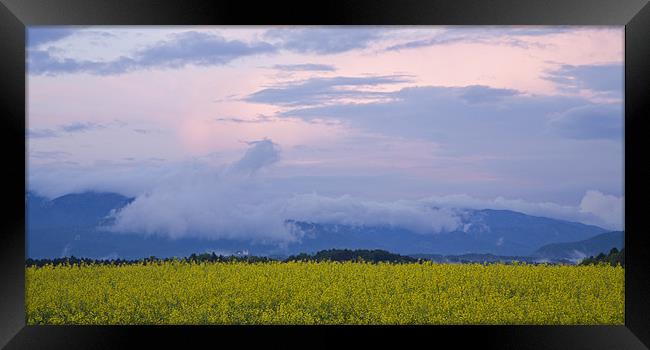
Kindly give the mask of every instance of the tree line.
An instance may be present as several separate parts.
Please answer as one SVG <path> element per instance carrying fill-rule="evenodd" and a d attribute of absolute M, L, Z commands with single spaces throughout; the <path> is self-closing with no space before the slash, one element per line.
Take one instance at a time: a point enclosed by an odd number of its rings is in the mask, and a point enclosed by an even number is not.
<path fill-rule="evenodd" d="M 160 258 L 153 256 L 147 258 L 137 259 L 103 259 L 79 258 L 74 256 L 57 258 L 33 259 L 30 258 L 26 259 L 26 267 L 34 266 L 41 267 L 47 265 L 76 265 L 85 264 L 106 265 L 159 264 L 165 262 L 177 261 L 182 262 L 247 262 L 251 263 L 276 261 L 278 260 L 266 257 L 250 256 L 218 255 L 214 253 L 204 253 L 200 254 L 192 254 L 186 257 L 182 257 Z"/>
<path fill-rule="evenodd" d="M 239 262 L 254 263 L 267 262 L 314 261 L 318 262 L 323 261 L 333 261 L 337 262 L 350 261 L 360 261 L 376 263 L 380 262 L 409 263 L 423 261 L 423 259 L 418 259 L 407 256 L 396 254 L 383 250 L 368 250 L 330 249 L 311 254 L 302 253 L 297 255 L 292 255 L 285 259 L 278 259 L 269 257 L 253 256 L 219 255 L 212 253 L 192 254 L 186 257 L 160 258 L 153 256 L 141 259 L 102 259 L 80 258 L 74 256 L 48 259 L 26 259 L 26 267 L 34 266 L 41 267 L 47 265 L 75 265 L 88 264 L 105 265 L 156 264 L 173 261 L 190 262 Z"/>
<path fill-rule="evenodd" d="M 398 254 L 391 253 L 387 251 L 378 249 L 373 250 L 357 249 L 359 250 L 341 249 L 330 249 L 328 250 L 323 250 L 311 255 L 304 253 L 288 257 L 285 261 L 333 261 L 337 262 L 350 261 L 360 261 L 377 263 L 378 262 L 409 263 L 418 262 L 424 260 Z"/>
<path fill-rule="evenodd" d="M 616 248 L 612 248 L 608 254 L 601 253 L 596 256 L 591 256 L 582 260 L 579 265 L 588 265 L 601 264 L 605 263 L 614 266 L 620 265 L 624 267 L 625 265 L 625 250 L 623 247 L 620 251 Z"/>
<path fill-rule="evenodd" d="M 173 261 L 202 263 L 200 262 L 239 262 L 252 263 L 275 262 L 306 261 L 312 261 L 316 262 L 329 261 L 337 262 L 352 261 L 375 263 L 383 262 L 398 263 L 417 263 L 437 259 L 418 258 L 392 253 L 385 250 L 376 249 L 372 250 L 360 249 L 355 250 L 345 249 L 331 249 L 319 251 L 313 254 L 303 253 L 289 256 L 285 259 L 259 256 L 218 255 L 213 252 L 211 253 L 192 254 L 186 257 L 160 258 L 153 256 L 141 259 L 102 259 L 80 258 L 74 256 L 50 259 L 26 259 L 26 267 L 34 266 L 39 267 L 47 265 L 75 265 L 88 264 L 103 265 L 158 264 Z M 595 257 L 591 256 L 582 260 L 578 265 L 587 265 L 605 263 L 615 266 L 619 264 L 625 267 L 625 251 L 614 248 L 607 254 L 601 253 Z M 481 262 L 459 259 L 449 261 L 451 262 L 464 263 L 479 263 Z M 509 263 L 502 261 L 483 261 L 487 263 Z"/>

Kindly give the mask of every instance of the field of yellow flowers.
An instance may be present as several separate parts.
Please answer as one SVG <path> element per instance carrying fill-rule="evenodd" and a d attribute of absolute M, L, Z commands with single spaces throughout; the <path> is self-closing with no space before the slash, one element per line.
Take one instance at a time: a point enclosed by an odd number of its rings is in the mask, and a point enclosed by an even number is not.
<path fill-rule="evenodd" d="M 106 265 L 67 265 L 26 268 L 26 308 L 28 324 L 297 324 L 619 324 L 624 323 L 624 271 L 622 267 L 600 266 L 575 266 L 479 264 L 464 265 L 424 263 L 403 264 L 346 262 L 195 263 L 173 261 L 157 263 L 114 266 Z"/>

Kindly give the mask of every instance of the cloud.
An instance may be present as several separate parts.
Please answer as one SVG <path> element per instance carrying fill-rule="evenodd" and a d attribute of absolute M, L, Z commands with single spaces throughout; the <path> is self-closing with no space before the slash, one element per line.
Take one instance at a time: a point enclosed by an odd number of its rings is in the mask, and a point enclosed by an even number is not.
<path fill-rule="evenodd" d="M 322 27 L 309 27 L 311 28 L 279 29 L 271 29 L 265 33 L 265 39 L 277 42 L 278 46 L 284 49 L 301 53 L 330 54 L 336 54 L 357 49 L 364 49 L 371 43 L 381 37 L 382 31 L 377 28 L 364 28 Z"/>
<path fill-rule="evenodd" d="M 28 129 L 27 133 L 27 137 L 32 138 L 49 138 L 58 137 L 59 135 L 60 134 L 56 131 L 51 129 Z"/>
<path fill-rule="evenodd" d="M 63 136 L 65 134 L 84 132 L 93 130 L 102 129 L 106 127 L 105 125 L 96 123 L 88 122 L 74 122 L 67 124 L 61 125 L 54 129 L 29 129 L 27 135 L 28 137 L 33 138 L 50 138 Z"/>
<path fill-rule="evenodd" d="M 81 193 L 89 191 L 118 193 L 130 197 L 135 197 L 153 189 L 161 183 L 177 177 L 182 173 L 182 169 L 192 169 L 189 171 L 196 171 L 197 165 L 190 162 L 181 162 L 174 164 L 168 164 L 161 159 L 154 158 L 147 160 L 138 160 L 137 167 L 133 167 L 133 161 L 119 163 L 115 162 L 97 162 L 91 165 L 83 165 L 66 162 L 32 165 L 28 166 L 28 190 L 49 198 L 54 198 L 71 193 Z"/>
<path fill-rule="evenodd" d="M 614 229 L 622 228 L 622 210 L 616 208 L 624 199 L 589 190 L 577 206 L 561 205 L 549 202 L 534 202 L 498 197 L 494 199 L 481 199 L 464 194 L 443 196 L 432 196 L 419 199 L 375 200 L 347 195 L 329 196 L 306 191 L 298 192 L 282 185 L 262 170 L 277 164 L 281 155 L 279 148 L 271 139 L 248 142 L 249 147 L 240 159 L 228 165 L 214 166 L 199 162 L 185 162 L 165 166 L 139 162 L 137 169 L 130 165 L 121 167 L 111 164 L 93 174 L 77 167 L 70 167 L 65 171 L 48 168 L 30 169 L 29 189 L 43 195 L 42 189 L 47 189 L 51 197 L 73 192 L 96 191 L 115 191 L 135 197 L 134 202 L 111 214 L 112 224 L 102 228 L 117 233 L 156 235 L 171 238 L 196 237 L 206 239 L 234 239 L 277 244 L 299 241 L 304 233 L 293 225 L 291 220 L 359 226 L 386 226 L 403 228 L 422 234 L 434 234 L 459 229 L 465 209 L 507 209 L 535 215 L 594 224 Z"/>
<path fill-rule="evenodd" d="M 40 45 L 59 40 L 69 36 L 75 33 L 79 28 L 61 27 L 54 27 L 32 26 L 27 27 L 27 46 L 30 48 L 34 48 Z"/>
<path fill-rule="evenodd" d="M 216 174 L 207 174 L 195 183 L 183 182 L 167 183 L 151 192 L 136 198 L 134 202 L 114 214 L 115 223 L 107 229 L 116 232 L 134 232 L 152 235 L 158 235 L 171 238 L 194 237 L 213 239 L 227 238 L 277 242 L 293 241 L 297 238 L 292 235 L 291 228 L 279 219 L 277 202 L 270 201 L 254 189 L 256 182 L 252 180 L 241 183 L 239 179 L 220 177 Z"/>
<path fill-rule="evenodd" d="M 625 198 L 611 195 L 603 195 L 600 191 L 587 190 L 579 205 L 575 206 L 558 204 L 551 202 L 532 202 L 520 199 L 512 199 L 501 197 L 490 199 L 477 198 L 465 194 L 441 196 L 433 196 L 420 200 L 430 206 L 445 208 L 512 210 L 530 215 L 548 217 L 562 220 L 575 221 L 587 224 L 595 225 L 611 229 L 623 229 L 623 217 L 622 204 Z"/>
<path fill-rule="evenodd" d="M 455 210 L 435 208 L 420 201 L 408 200 L 386 201 L 369 201 L 347 195 L 336 197 L 321 196 L 313 193 L 296 195 L 288 200 L 284 211 L 290 219 L 316 223 L 330 223 L 355 226 L 384 226 L 404 228 L 420 234 L 430 234 L 453 231 L 460 225 L 460 217 Z"/>
<path fill-rule="evenodd" d="M 601 225 L 612 228 L 619 228 L 621 211 L 610 212 L 617 203 L 622 203 L 622 199 L 612 196 L 604 196 L 595 191 L 588 191 L 579 206 L 564 206 L 549 202 L 537 203 L 499 197 L 495 199 L 481 199 L 466 195 L 436 196 L 418 199 L 383 201 L 369 200 L 348 195 L 336 196 L 325 196 L 314 193 L 294 193 L 277 188 L 273 182 L 263 176 L 257 176 L 256 171 L 274 164 L 279 159 L 279 152 L 271 140 L 253 141 L 242 158 L 221 170 L 205 168 L 185 169 L 174 176 L 165 178 L 150 190 L 140 195 L 130 204 L 112 214 L 112 225 L 103 228 L 115 232 L 157 235 L 174 239 L 186 237 L 196 237 L 206 239 L 234 239 L 277 244 L 299 241 L 304 233 L 292 224 L 296 221 L 361 226 L 386 226 L 403 228 L 422 234 L 432 234 L 455 231 L 461 227 L 463 215 L 466 209 L 509 209 L 529 214 Z"/>
<path fill-rule="evenodd" d="M 609 105 L 587 105 L 575 107 L 562 112 L 554 114 L 549 121 L 548 125 L 551 130 L 562 136 L 574 139 L 601 139 L 620 140 L 623 136 L 623 120 L 624 122 L 623 107 L 619 104 L 611 104 Z"/>
<path fill-rule="evenodd" d="M 90 122 L 74 122 L 72 123 L 63 125 L 60 127 L 62 131 L 70 133 L 79 132 L 83 132 L 91 130 L 100 129 L 104 128 L 105 126 L 101 124 Z"/>
<path fill-rule="evenodd" d="M 585 195 L 581 201 L 580 206 L 580 212 L 592 214 L 601 219 L 610 227 L 620 229 L 624 227 L 624 197 L 620 197 L 604 194 L 598 191 L 590 190 Z"/>
<path fill-rule="evenodd" d="M 493 88 L 485 86 L 477 85 L 469 86 L 464 88 L 462 93 L 459 97 L 464 100 L 470 103 L 487 103 L 499 101 L 505 97 L 509 97 L 514 96 L 519 94 L 518 90 L 509 89 L 505 89 Z"/>
<path fill-rule="evenodd" d="M 336 69 L 333 65 L 319 64 L 287 64 L 285 65 L 274 65 L 272 68 L 283 71 L 291 71 L 289 72 L 298 71 L 335 71 Z"/>
<path fill-rule="evenodd" d="M 224 238 L 278 243 L 299 241 L 303 233 L 292 225 L 293 221 L 326 223 L 359 226 L 387 226 L 405 228 L 421 234 L 434 234 L 439 232 L 456 230 L 461 219 L 454 210 L 431 208 L 414 201 L 402 201 L 388 202 L 366 201 L 348 196 L 330 197 L 313 194 L 303 194 L 269 197 L 260 192 L 245 190 L 251 187 L 258 189 L 262 184 L 257 181 L 243 183 L 232 179 L 223 178 L 207 187 L 184 186 L 179 194 L 173 187 L 169 193 L 161 188 L 152 193 L 139 197 L 131 204 L 114 214 L 115 222 L 109 229 L 115 232 L 135 232 L 177 238 L 190 236 L 211 239 Z"/>
<path fill-rule="evenodd" d="M 552 203 L 535 203 L 514 199 L 497 198 L 492 200 L 479 199 L 466 195 L 460 195 L 426 198 L 418 200 L 372 201 L 346 195 L 335 197 L 318 195 L 314 193 L 277 195 L 273 196 L 259 179 L 243 181 L 231 178 L 222 178 L 212 182 L 205 182 L 198 185 L 187 182 L 182 186 L 161 187 L 149 194 L 137 198 L 133 203 L 114 214 L 115 224 L 109 229 L 116 232 L 135 232 L 172 238 L 193 237 L 208 239 L 227 238 L 279 244 L 298 241 L 302 238 L 302 232 L 291 225 L 293 221 L 372 227 L 383 226 L 402 228 L 421 234 L 436 234 L 442 232 L 451 232 L 460 229 L 465 209 L 490 209 L 513 210 L 527 214 L 581 222 L 616 229 L 621 229 L 620 211 L 613 214 L 602 211 L 584 210 L 584 202 L 591 202 L 591 194 L 587 194 L 580 207 L 564 206 Z"/>
<path fill-rule="evenodd" d="M 501 89 L 475 85 L 462 87 L 426 86 L 404 88 L 393 92 L 379 92 L 380 100 L 361 104 L 335 99 L 340 92 L 330 87 L 330 83 L 318 85 L 314 83 L 318 88 L 307 88 L 299 84 L 268 92 L 263 90 L 253 95 L 255 100 L 295 108 L 283 111 L 279 115 L 285 117 L 300 118 L 308 121 L 316 119 L 341 121 L 365 131 L 391 136 L 457 142 L 463 145 L 475 144 L 482 141 L 488 141 L 492 144 L 516 140 L 529 133 L 538 134 L 544 128 L 548 115 L 565 111 L 570 108 L 588 103 L 585 99 L 578 97 L 548 96 L 527 96 L 510 89 Z M 309 106 L 323 101 L 331 104 L 322 106 Z M 354 92 L 345 91 L 342 93 L 354 96 Z"/>
<path fill-rule="evenodd" d="M 456 27 L 448 29 L 427 38 L 412 40 L 393 45 L 385 49 L 388 51 L 395 51 L 433 46 L 461 43 L 500 44 L 525 48 L 533 46 L 544 46 L 530 41 L 522 40 L 526 38 L 563 33 L 572 30 L 568 27 L 555 26 L 551 27 L 536 27 L 532 26 L 526 27 L 490 26 L 475 26 L 473 27 Z"/>
<path fill-rule="evenodd" d="M 185 167 L 172 176 L 166 176 L 152 188 L 139 196 L 129 205 L 113 214 L 114 224 L 105 229 L 116 232 L 135 232 L 177 238 L 191 236 L 209 239 L 227 238 L 269 242 L 288 242 L 296 239 L 291 228 L 280 217 L 281 206 L 278 198 L 270 196 L 268 187 L 262 178 L 255 176 L 261 169 L 277 162 L 279 158 L 279 151 L 272 140 L 250 141 L 249 148 L 240 160 L 220 169 L 202 166 L 191 168 Z"/>
<path fill-rule="evenodd" d="M 278 119 L 273 117 L 264 115 L 258 115 L 258 116 L 252 119 L 236 118 L 231 118 L 221 117 L 213 119 L 217 122 L 223 122 L 241 124 L 253 124 L 266 123 L 271 122 Z"/>
<path fill-rule="evenodd" d="M 237 172 L 240 172 L 249 175 L 253 174 L 261 169 L 277 162 L 280 158 L 280 153 L 278 149 L 278 145 L 267 139 L 259 141 L 254 141 L 246 143 L 251 147 L 246 152 L 242 158 L 233 164 L 231 169 Z"/>
<path fill-rule="evenodd" d="M 413 49 L 432 46 L 442 45 L 456 43 L 466 41 L 468 40 L 465 38 L 431 38 L 427 39 L 424 39 L 412 41 L 407 42 L 390 46 L 385 50 L 390 51 L 398 51 L 408 49 Z M 471 42 L 483 42 L 484 40 L 475 39 Z"/>
<path fill-rule="evenodd" d="M 58 159 L 67 157 L 71 155 L 71 153 L 63 151 L 31 151 L 29 152 L 29 156 L 30 158 L 39 159 Z"/>
<path fill-rule="evenodd" d="M 66 124 L 60 125 L 54 129 L 29 129 L 26 135 L 30 138 L 51 138 L 63 136 L 67 134 L 86 132 L 96 130 L 103 129 L 111 125 L 118 124 L 122 123 L 117 121 L 109 124 L 103 124 L 91 122 L 74 122 Z"/>
<path fill-rule="evenodd" d="M 576 192 L 594 188 L 608 190 L 622 181 L 620 174 L 622 155 L 619 150 L 622 144 L 617 145 L 610 142 L 589 142 L 593 140 L 614 140 L 622 136 L 623 121 L 621 103 L 594 103 L 582 96 L 550 95 L 531 95 L 508 89 L 474 85 L 458 87 L 436 86 L 407 87 L 392 91 L 362 88 L 360 94 L 367 90 L 373 93 L 364 100 L 354 95 L 356 87 L 344 89 L 345 98 L 338 95 L 340 89 L 331 86 L 330 82 L 317 80 L 317 84 L 298 82 L 287 83 L 282 87 L 261 90 L 254 94 L 255 99 L 279 106 L 278 118 L 295 118 L 310 122 L 317 120 L 338 123 L 341 127 L 354 133 L 363 133 L 414 141 L 434 142 L 437 146 L 435 154 L 419 163 L 411 162 L 409 171 L 420 169 L 441 181 L 451 182 L 452 176 L 465 182 L 466 187 L 475 186 L 470 192 L 493 195 L 554 192 L 559 195 L 557 184 L 564 183 L 563 200 L 575 200 Z M 499 159 L 471 160 L 485 155 L 498 155 Z M 491 181 L 479 189 L 476 181 Z M 570 199 L 567 181 L 571 181 L 573 187 Z M 424 154 L 428 151 L 423 147 L 418 151 Z M 375 152 L 375 158 L 382 152 Z"/>
<path fill-rule="evenodd" d="M 608 96 L 621 98 L 623 93 L 623 84 L 624 70 L 622 64 L 618 63 L 616 64 L 594 65 L 582 65 L 578 66 L 566 65 L 561 66 L 560 68 L 550 72 L 545 78 L 559 85 L 560 89 L 571 92 L 578 92 L 581 90 L 588 90 Z"/>
<path fill-rule="evenodd" d="M 209 66 L 222 65 L 241 57 L 267 53 L 273 53 L 276 49 L 272 45 L 262 42 L 247 43 L 239 40 L 229 40 L 216 35 L 197 32 L 183 32 L 172 36 L 171 38 L 137 51 L 130 57 L 123 56 L 111 61 L 99 61 L 77 60 L 69 58 L 58 59 L 52 56 L 50 51 L 44 50 L 28 50 L 28 73 L 39 75 L 54 75 L 64 73 L 85 73 L 103 75 L 122 74 L 141 69 L 166 68 L 181 68 L 188 65 L 203 66 Z"/>
<path fill-rule="evenodd" d="M 506 89 L 471 86 L 462 87 L 421 86 L 404 88 L 391 92 L 383 92 L 381 100 L 357 103 L 341 100 L 318 106 L 293 106 L 278 113 L 278 117 L 302 119 L 306 121 L 319 120 L 338 122 L 348 130 L 408 140 L 434 142 L 437 147 L 434 155 L 420 163 L 411 162 L 410 169 L 421 169 L 434 179 L 450 182 L 454 176 L 467 187 L 476 186 L 469 193 L 517 194 L 552 191 L 559 195 L 558 183 L 562 185 L 564 193 L 593 189 L 613 190 L 609 187 L 621 182 L 622 143 L 600 142 L 601 140 L 621 140 L 623 126 L 622 105 L 609 103 L 596 104 L 580 96 L 542 95 L 529 95 Z M 499 159 L 471 160 L 485 155 L 497 155 Z M 302 101 L 297 97 L 284 95 L 284 99 Z M 487 181 L 482 186 L 478 188 L 478 181 Z M 316 96 L 307 101 L 317 100 L 322 96 Z M 427 152 L 426 148 L 421 148 L 420 154 Z"/>
<path fill-rule="evenodd" d="M 369 99 L 386 97 L 387 93 L 358 89 L 362 87 L 384 85 L 402 83 L 411 81 L 409 77 L 404 75 L 390 75 L 388 76 L 356 77 L 343 77 L 313 78 L 305 80 L 288 82 L 278 86 L 261 90 L 249 95 L 244 99 L 249 102 L 273 104 L 284 106 L 299 106 L 323 104 L 336 102 L 342 99 Z"/>
<path fill-rule="evenodd" d="M 139 52 L 135 55 L 139 64 L 146 66 L 156 66 L 181 67 L 190 64 L 202 66 L 219 65 L 224 64 L 237 58 L 256 54 L 273 52 L 276 49 L 268 43 L 260 42 L 250 44 L 236 40 L 228 40 L 222 37 L 205 33 L 193 32 L 187 32 L 175 35 L 173 40 L 164 41 L 150 47 Z"/>
<path fill-rule="evenodd" d="M 249 142 L 249 148 L 241 159 L 220 170 L 201 167 L 190 170 L 186 168 L 173 176 L 167 176 L 151 189 L 140 195 L 130 204 L 112 215 L 113 225 L 104 228 L 116 232 L 134 232 L 176 238 L 191 236 L 209 239 L 227 238 L 252 240 L 256 242 L 267 242 L 284 243 L 300 240 L 302 233 L 291 224 L 290 220 L 358 225 L 388 225 L 402 227 L 425 234 L 455 229 L 460 221 L 454 212 L 429 207 L 413 201 L 382 202 L 361 200 L 349 196 L 329 197 L 312 194 L 296 194 L 279 190 L 274 184 L 258 174 L 259 170 L 270 166 L 279 160 L 279 150 L 271 140 Z"/>

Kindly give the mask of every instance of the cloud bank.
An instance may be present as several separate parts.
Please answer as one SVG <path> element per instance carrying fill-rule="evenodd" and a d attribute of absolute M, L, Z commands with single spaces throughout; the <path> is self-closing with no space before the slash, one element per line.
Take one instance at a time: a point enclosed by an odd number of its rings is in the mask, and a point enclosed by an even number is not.
<path fill-rule="evenodd" d="M 30 48 L 34 48 L 40 45 L 51 42 L 56 41 L 69 36 L 75 33 L 77 29 L 69 27 L 30 27 L 27 31 L 27 46 Z"/>
<path fill-rule="evenodd" d="M 170 39 L 161 41 L 140 50 L 128 57 L 124 56 L 110 61 L 92 61 L 67 58 L 60 59 L 53 56 L 51 51 L 45 50 L 32 49 L 28 51 L 28 70 L 30 74 L 41 75 L 55 75 L 63 73 L 86 73 L 100 75 L 106 75 L 121 74 L 140 69 L 165 68 L 181 68 L 188 65 L 203 66 L 223 65 L 241 57 L 275 52 L 276 48 L 268 43 L 260 42 L 247 43 L 239 40 L 229 40 L 217 35 L 198 32 L 185 32 L 174 35 Z"/>
<path fill-rule="evenodd" d="M 571 92 L 578 92 L 581 90 L 589 90 L 607 96 L 612 97 L 621 98 L 623 93 L 624 68 L 622 64 L 617 63 L 615 64 L 593 65 L 582 65 L 578 66 L 572 65 L 564 65 L 549 74 L 549 75 L 545 78 L 558 84 L 561 90 Z"/>
<path fill-rule="evenodd" d="M 295 193 L 278 191 L 273 182 L 263 176 L 261 170 L 275 165 L 280 159 L 279 147 L 270 140 L 249 142 L 249 148 L 241 159 L 225 167 L 218 169 L 203 167 L 182 171 L 159 181 L 151 189 L 140 195 L 130 204 L 111 215 L 113 224 L 104 228 L 114 232 L 158 235 L 174 239 L 186 237 L 195 237 L 207 239 L 234 239 L 258 242 L 283 244 L 300 240 L 303 234 L 290 220 L 297 221 L 362 226 L 386 226 L 404 228 L 420 234 L 433 234 L 458 230 L 462 224 L 463 210 L 468 209 L 508 209 L 528 214 L 582 222 L 614 229 L 622 228 L 623 199 L 589 190 L 578 206 L 564 206 L 552 203 L 536 203 L 515 199 L 498 198 L 494 199 L 480 199 L 465 195 L 436 196 L 415 200 L 376 201 L 346 195 L 333 197 L 312 193 Z"/>
<path fill-rule="evenodd" d="M 453 44 L 457 43 L 488 44 L 496 45 L 501 44 L 526 48 L 530 46 L 536 46 L 534 43 L 523 40 L 530 37 L 545 36 L 567 32 L 572 30 L 568 27 L 555 26 L 551 27 L 537 27 L 533 26 L 523 27 L 515 26 L 511 27 L 497 26 L 467 26 L 465 27 L 456 27 L 452 29 L 448 29 L 427 38 L 403 42 L 395 45 L 390 46 L 385 50 L 392 51 L 415 49 L 425 47 Z"/>
<path fill-rule="evenodd" d="M 588 105 L 571 108 L 563 112 L 554 114 L 549 121 L 548 126 L 555 132 L 562 136 L 574 139 L 607 139 L 620 140 L 623 136 L 623 119 L 624 121 L 623 107 L 619 104 L 612 104 L 610 105 Z"/>
<path fill-rule="evenodd" d="M 72 123 L 61 125 L 53 129 L 28 129 L 27 136 L 31 138 L 48 138 L 64 136 L 68 134 L 84 132 L 95 130 L 103 129 L 109 126 L 109 125 L 91 122 L 72 122 Z M 110 124 L 112 125 L 116 123 L 115 122 Z M 121 124 L 123 123 L 117 122 Z"/>
<path fill-rule="evenodd" d="M 277 70 L 293 72 L 298 71 L 316 71 L 329 72 L 337 70 L 333 65 L 319 64 L 285 64 L 283 65 L 275 65 L 271 67 Z"/>
<path fill-rule="evenodd" d="M 302 233 L 286 220 L 334 223 L 350 225 L 386 225 L 406 228 L 424 234 L 454 230 L 460 221 L 452 210 L 432 208 L 413 201 L 381 202 L 360 200 L 349 196 L 329 197 L 313 194 L 298 194 L 277 192 L 272 183 L 257 174 L 260 170 L 274 165 L 280 160 L 278 146 L 270 140 L 249 142 L 250 147 L 241 159 L 222 169 L 212 171 L 204 168 L 167 178 L 152 189 L 137 197 L 131 204 L 112 214 L 113 224 L 106 229 L 116 232 L 134 232 L 176 238 L 189 236 L 210 239 L 243 239 L 261 242 L 291 242 L 300 239 Z"/>
<path fill-rule="evenodd" d="M 266 32 L 264 37 L 268 40 L 277 42 L 280 47 L 287 50 L 303 53 L 328 54 L 337 54 L 356 49 L 362 49 L 367 47 L 374 41 L 381 37 L 381 30 L 372 27 L 350 30 L 344 27 L 311 27 L 309 28 L 293 28 L 273 29 Z"/>
<path fill-rule="evenodd" d="M 409 82 L 410 77 L 402 75 L 393 75 L 389 76 L 359 77 L 351 77 L 343 76 L 327 78 L 321 77 L 317 77 L 299 81 L 292 81 L 273 87 L 260 90 L 244 98 L 248 102 L 273 104 L 283 106 L 305 106 L 327 104 L 331 104 L 342 99 L 371 99 L 384 98 L 390 95 L 386 93 L 364 89 L 371 86 L 385 85 Z"/>

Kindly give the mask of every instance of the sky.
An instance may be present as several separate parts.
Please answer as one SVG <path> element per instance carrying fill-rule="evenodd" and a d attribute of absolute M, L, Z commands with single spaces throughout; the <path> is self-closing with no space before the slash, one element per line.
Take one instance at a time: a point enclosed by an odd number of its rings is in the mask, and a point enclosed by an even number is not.
<path fill-rule="evenodd" d="M 110 191 L 137 198 L 131 205 L 116 214 L 115 231 L 138 231 L 175 237 L 195 235 L 212 238 L 248 235 L 278 241 L 294 239 L 282 223 L 286 218 L 348 223 L 403 225 L 424 233 L 452 229 L 458 222 L 449 208 L 505 209 L 619 229 L 623 228 L 623 85 L 624 27 L 534 26 L 378 26 L 128 27 L 58 27 L 29 27 L 27 31 L 27 107 L 28 189 L 49 198 L 87 191 Z"/>

